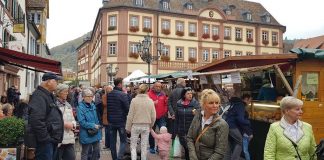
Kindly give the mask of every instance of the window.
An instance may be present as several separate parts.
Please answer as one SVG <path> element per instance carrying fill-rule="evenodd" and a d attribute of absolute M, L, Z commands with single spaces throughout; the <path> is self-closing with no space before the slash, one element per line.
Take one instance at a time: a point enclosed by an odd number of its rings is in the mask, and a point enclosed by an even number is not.
<path fill-rule="evenodd" d="M 193 9 L 193 5 L 191 4 L 187 4 L 187 8 L 188 10 L 192 10 Z"/>
<path fill-rule="evenodd" d="M 246 20 L 251 21 L 252 20 L 252 16 L 251 13 L 246 13 Z"/>
<path fill-rule="evenodd" d="M 183 48 L 179 47 L 176 47 L 176 59 L 183 59 Z"/>
<path fill-rule="evenodd" d="M 131 43 L 130 46 L 130 52 L 133 53 L 137 53 L 137 50 L 136 43 Z"/>
<path fill-rule="evenodd" d="M 189 33 L 196 33 L 196 24 L 194 23 L 190 23 L 189 26 Z"/>
<path fill-rule="evenodd" d="M 272 32 L 272 42 L 278 42 L 278 33 L 276 32 Z"/>
<path fill-rule="evenodd" d="M 209 50 L 208 49 L 204 49 L 203 52 L 202 56 L 203 54 L 203 61 L 208 61 L 209 59 Z"/>
<path fill-rule="evenodd" d="M 131 16 L 130 22 L 130 26 L 134 26 L 132 27 L 138 26 L 138 17 L 136 16 Z"/>
<path fill-rule="evenodd" d="M 205 24 L 203 26 L 203 33 L 205 34 L 209 34 L 209 25 Z"/>
<path fill-rule="evenodd" d="M 169 2 L 165 1 L 163 1 L 162 4 L 162 9 L 169 9 Z"/>
<path fill-rule="evenodd" d="M 224 58 L 232 56 L 231 55 L 231 51 L 229 50 L 225 50 L 224 53 Z"/>
<path fill-rule="evenodd" d="M 268 40 L 268 32 L 266 31 L 262 31 L 262 40 L 266 40 L 264 41 Z"/>
<path fill-rule="evenodd" d="M 235 51 L 235 56 L 242 56 L 242 51 Z"/>
<path fill-rule="evenodd" d="M 117 17 L 115 16 L 110 16 L 109 19 L 109 26 L 114 27 L 116 27 L 117 23 Z"/>
<path fill-rule="evenodd" d="M 151 19 L 146 17 L 145 16 L 143 20 L 144 26 L 144 28 L 151 28 Z"/>
<path fill-rule="evenodd" d="M 213 50 L 212 55 L 212 59 L 215 60 L 213 59 L 218 59 L 218 54 L 220 53 L 216 50 Z"/>
<path fill-rule="evenodd" d="M 183 32 L 184 30 L 184 23 L 179 21 L 177 21 L 176 24 L 176 31 L 180 31 Z"/>
<path fill-rule="evenodd" d="M 225 12 L 226 15 L 231 15 L 232 11 L 231 13 L 231 9 L 226 9 Z"/>
<path fill-rule="evenodd" d="M 162 29 L 170 29 L 170 21 L 166 20 L 162 20 Z"/>
<path fill-rule="evenodd" d="M 219 27 L 217 26 L 212 26 L 212 35 L 219 35 Z"/>
<path fill-rule="evenodd" d="M 250 39 L 253 39 L 253 30 L 248 29 L 246 32 L 246 37 Z"/>
<path fill-rule="evenodd" d="M 271 20 L 270 15 L 266 15 L 265 17 L 265 21 L 268 23 L 270 23 Z"/>
<path fill-rule="evenodd" d="M 135 5 L 139 6 L 143 6 L 143 0 L 135 0 Z"/>
<path fill-rule="evenodd" d="M 194 48 L 189 48 L 189 58 L 196 58 L 196 49 Z"/>
<path fill-rule="evenodd" d="M 241 34 L 242 30 L 243 29 L 237 28 L 235 30 L 235 38 L 237 39 L 241 39 L 242 37 L 242 32 Z"/>
<path fill-rule="evenodd" d="M 224 32 L 224 37 L 225 39 L 230 39 L 231 35 L 231 28 L 229 27 L 225 27 Z M 226 38 L 226 37 L 227 37 L 228 38 Z"/>
<path fill-rule="evenodd" d="M 35 24 L 39 24 L 41 20 L 41 14 L 39 13 L 30 13 L 29 16 L 29 20 L 34 22 Z"/>
<path fill-rule="evenodd" d="M 117 50 L 116 46 L 117 48 L 116 43 L 109 43 L 108 46 L 109 46 L 109 50 L 107 51 L 109 51 L 109 55 L 114 55 L 112 56 L 116 55 L 116 48 Z"/>
<path fill-rule="evenodd" d="M 302 72 L 301 92 L 301 99 L 304 101 L 318 101 L 319 99 L 319 87 L 320 77 L 319 72 Z"/>
<path fill-rule="evenodd" d="M 169 47 L 165 46 L 162 48 L 162 55 L 167 56 L 169 56 Z"/>
<path fill-rule="evenodd" d="M 247 57 L 248 56 L 253 55 L 253 52 L 246 52 Z"/>

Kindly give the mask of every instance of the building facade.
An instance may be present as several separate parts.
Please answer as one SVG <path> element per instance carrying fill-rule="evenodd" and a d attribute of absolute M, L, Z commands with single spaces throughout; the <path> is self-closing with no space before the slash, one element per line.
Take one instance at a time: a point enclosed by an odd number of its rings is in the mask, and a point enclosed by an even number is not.
<path fill-rule="evenodd" d="M 283 45 L 283 34 L 285 31 L 285 27 L 278 23 L 274 17 L 259 3 L 237 0 L 181 0 L 177 1 L 165 0 L 111 0 L 107 1 L 103 1 L 103 7 L 99 9 L 98 13 L 90 39 L 78 47 L 78 79 L 88 79 L 93 86 L 107 82 L 107 78 L 106 65 L 111 64 L 119 67 L 118 77 L 125 77 L 135 70 L 140 69 L 144 72 L 148 72 L 147 64 L 142 61 L 137 51 L 136 44 L 144 39 L 144 35 L 148 34 L 152 35 L 152 55 L 161 54 L 161 59 L 151 65 L 152 74 L 172 72 L 182 70 L 189 70 L 210 63 L 214 60 L 231 56 L 239 56 L 261 54 L 275 54 L 282 53 Z M 165 45 L 161 53 L 157 53 L 157 48 L 155 45 L 159 39 Z"/>

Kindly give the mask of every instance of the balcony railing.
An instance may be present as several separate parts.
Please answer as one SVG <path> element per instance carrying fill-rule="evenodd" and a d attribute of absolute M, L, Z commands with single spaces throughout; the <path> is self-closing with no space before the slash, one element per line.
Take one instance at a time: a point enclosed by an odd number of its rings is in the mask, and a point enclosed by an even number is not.
<path fill-rule="evenodd" d="M 205 65 L 206 64 L 196 63 L 185 62 L 171 61 L 167 62 L 163 61 L 159 61 L 158 63 L 159 65 L 159 69 L 166 70 L 182 70 L 187 69 L 185 70 L 194 69 L 201 66 Z"/>

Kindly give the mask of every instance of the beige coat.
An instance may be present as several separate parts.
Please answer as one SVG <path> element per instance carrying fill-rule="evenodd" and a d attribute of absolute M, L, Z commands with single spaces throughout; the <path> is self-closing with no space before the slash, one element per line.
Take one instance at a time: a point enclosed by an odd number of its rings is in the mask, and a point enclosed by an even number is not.
<path fill-rule="evenodd" d="M 154 124 L 156 119 L 156 113 L 154 103 L 149 97 L 147 94 L 138 94 L 131 102 L 129 112 L 127 118 L 126 126 L 126 130 L 130 131 L 133 124 L 149 124 L 151 128 Z"/>
<path fill-rule="evenodd" d="M 65 102 L 61 102 L 58 100 L 57 99 L 57 104 L 62 112 L 63 116 L 64 123 L 65 122 L 71 122 L 75 128 L 76 125 L 76 122 L 74 117 L 73 114 L 72 108 L 70 104 L 66 101 Z M 62 144 L 74 144 L 75 142 L 74 132 L 72 130 L 64 128 L 64 132 Z"/>

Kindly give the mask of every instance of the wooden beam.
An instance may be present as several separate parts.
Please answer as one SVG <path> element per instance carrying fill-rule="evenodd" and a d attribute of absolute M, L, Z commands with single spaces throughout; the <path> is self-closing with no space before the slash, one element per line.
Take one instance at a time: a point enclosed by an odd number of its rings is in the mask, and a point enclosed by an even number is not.
<path fill-rule="evenodd" d="M 297 80 L 295 84 L 295 86 L 293 92 L 293 97 L 297 97 L 298 92 L 300 84 L 301 84 L 302 76 L 303 75 L 299 75 Z"/>
<path fill-rule="evenodd" d="M 274 67 L 277 72 L 278 73 L 286 88 L 291 96 L 293 95 L 293 91 L 287 80 L 281 70 L 277 64 L 275 64 Z"/>

